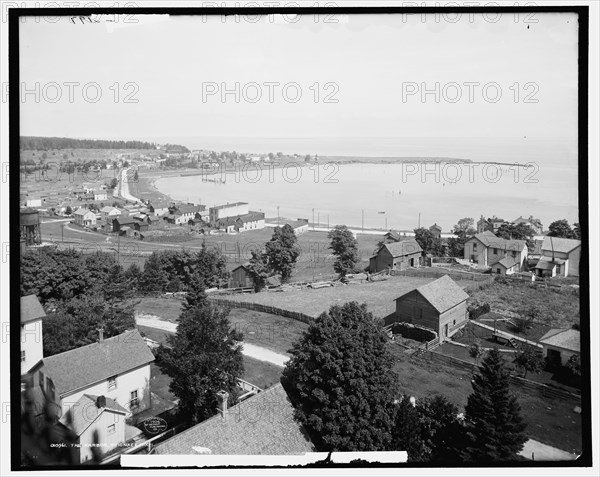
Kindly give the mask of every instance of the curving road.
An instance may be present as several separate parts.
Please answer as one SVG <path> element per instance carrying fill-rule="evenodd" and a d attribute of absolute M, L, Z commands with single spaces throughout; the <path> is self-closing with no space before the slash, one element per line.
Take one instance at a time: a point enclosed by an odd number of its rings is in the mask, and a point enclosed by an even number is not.
<path fill-rule="evenodd" d="M 272 351 L 265 348 L 244 342 L 243 343 L 242 354 L 258 360 L 271 363 L 284 368 L 286 362 L 289 360 L 289 356 Z M 175 333 L 177 328 L 177 324 L 161 320 L 151 315 L 136 315 L 136 323 L 142 326 L 144 326 L 170 332 Z"/>

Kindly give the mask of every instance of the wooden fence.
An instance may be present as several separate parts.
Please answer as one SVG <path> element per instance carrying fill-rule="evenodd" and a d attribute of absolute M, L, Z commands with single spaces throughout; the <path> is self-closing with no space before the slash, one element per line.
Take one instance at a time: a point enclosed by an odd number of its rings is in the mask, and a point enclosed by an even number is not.
<path fill-rule="evenodd" d="M 397 276 L 423 277 L 428 278 L 439 278 L 445 275 L 449 276 L 455 280 L 485 281 L 487 281 L 494 278 L 487 275 L 456 270 L 440 269 L 440 267 L 436 267 L 436 270 L 431 269 L 425 270 L 421 269 L 399 270 L 391 270 L 390 274 Z"/>
<path fill-rule="evenodd" d="M 537 392 L 543 396 L 571 402 L 575 405 L 581 405 L 581 396 L 562 389 L 557 388 L 516 376 L 511 374 L 510 379 L 511 384 L 528 390 Z M 477 369 L 481 369 L 479 365 L 454 357 L 442 354 L 436 351 L 430 351 L 425 353 L 420 352 L 421 359 L 426 359 L 448 365 L 461 370 L 472 372 Z"/>
<path fill-rule="evenodd" d="M 308 324 L 313 323 L 314 318 L 303 313 L 286 310 L 279 308 L 256 303 L 240 302 L 209 296 L 210 301 L 218 305 L 233 308 L 241 308 L 272 314 L 289 318 Z"/>

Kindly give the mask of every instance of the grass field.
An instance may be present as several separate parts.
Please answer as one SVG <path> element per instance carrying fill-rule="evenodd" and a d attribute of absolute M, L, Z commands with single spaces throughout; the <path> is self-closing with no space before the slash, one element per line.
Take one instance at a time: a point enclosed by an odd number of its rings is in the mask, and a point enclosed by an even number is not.
<path fill-rule="evenodd" d="M 282 292 L 274 292 L 243 295 L 233 295 L 226 297 L 232 300 L 258 303 L 303 313 L 315 317 L 328 310 L 332 305 L 341 304 L 351 301 L 356 301 L 367 304 L 368 310 L 372 312 L 374 316 L 382 318 L 395 312 L 395 298 L 411 290 L 433 280 L 413 277 L 391 277 L 387 280 L 376 282 L 367 282 L 360 284 L 343 285 L 318 289 L 305 289 Z"/>
<path fill-rule="evenodd" d="M 570 328 L 572 324 L 580 321 L 580 301 L 579 292 L 574 290 L 556 291 L 550 288 L 532 287 L 525 283 L 518 282 L 506 284 L 496 282 L 482 290 L 476 290 L 471 295 L 473 300 L 489 303 L 492 311 L 500 313 L 521 313 L 530 306 L 535 306 L 539 311 L 539 315 L 536 320 L 546 325 L 558 328 Z"/>
<path fill-rule="evenodd" d="M 308 328 L 307 324 L 288 318 L 270 314 L 244 309 L 232 309 L 229 315 L 229 319 L 233 328 L 243 333 L 245 342 L 281 353 L 286 354 L 293 344 L 304 332 Z"/>
<path fill-rule="evenodd" d="M 521 414 L 528 426 L 526 430 L 527 435 L 534 439 L 549 445 L 571 452 L 575 449 L 580 452 L 582 448 L 582 416 L 573 412 L 573 404 L 562 400 L 543 397 L 535 392 L 529 392 L 514 386 L 510 390 L 517 396 L 521 409 Z M 402 353 L 402 348 L 390 344 L 391 348 L 396 360 L 394 368 L 399 377 L 402 391 L 418 398 L 438 394 L 442 394 L 455 404 L 462 413 L 472 391 L 471 380 L 472 376 L 470 372 L 421 359 L 415 360 Z"/>
<path fill-rule="evenodd" d="M 140 302 L 134 308 L 135 312 L 148 314 L 158 316 L 163 320 L 175 323 L 177 322 L 180 314 L 181 313 L 182 303 L 179 299 L 165 298 L 143 297 Z"/>

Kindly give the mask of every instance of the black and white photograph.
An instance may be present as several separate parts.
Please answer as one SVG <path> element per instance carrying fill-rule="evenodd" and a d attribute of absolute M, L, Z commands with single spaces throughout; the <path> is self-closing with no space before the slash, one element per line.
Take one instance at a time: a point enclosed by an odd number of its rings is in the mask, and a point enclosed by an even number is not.
<path fill-rule="evenodd" d="M 221 474 L 356 475 L 598 475 L 598 239 L 598 5 L 591 2 L 154 2 L 2 2 L 2 110 L 0 126 L 2 137 L 2 475 L 39 475 L 47 470 L 66 475 L 110 475 Z"/>

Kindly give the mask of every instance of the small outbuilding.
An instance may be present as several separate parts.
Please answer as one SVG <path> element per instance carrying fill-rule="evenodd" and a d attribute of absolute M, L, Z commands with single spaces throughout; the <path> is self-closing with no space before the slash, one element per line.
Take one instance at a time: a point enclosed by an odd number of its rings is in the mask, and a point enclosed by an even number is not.
<path fill-rule="evenodd" d="M 559 366 L 565 365 L 570 358 L 574 355 L 580 356 L 580 331 L 573 329 L 550 329 L 539 341 L 543 349 L 543 354 L 547 359 L 550 365 Z"/>

